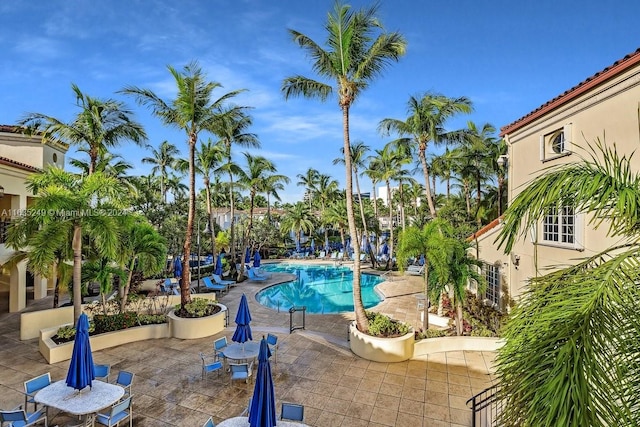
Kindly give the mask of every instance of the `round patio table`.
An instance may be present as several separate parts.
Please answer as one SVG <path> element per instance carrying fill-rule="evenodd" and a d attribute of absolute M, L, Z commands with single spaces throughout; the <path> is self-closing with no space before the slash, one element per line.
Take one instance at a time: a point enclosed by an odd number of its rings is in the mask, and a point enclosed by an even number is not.
<path fill-rule="evenodd" d="M 238 343 L 230 344 L 222 350 L 225 358 L 233 360 L 246 360 L 253 359 L 257 358 L 259 351 L 260 346 L 259 342 L 253 341 L 248 341 L 242 344 Z"/>

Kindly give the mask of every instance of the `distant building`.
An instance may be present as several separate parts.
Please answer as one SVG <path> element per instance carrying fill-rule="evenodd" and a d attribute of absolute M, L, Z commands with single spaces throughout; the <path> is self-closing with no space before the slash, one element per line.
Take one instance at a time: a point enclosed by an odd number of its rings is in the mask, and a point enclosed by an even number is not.
<path fill-rule="evenodd" d="M 0 125 L 0 298 L 8 295 L 10 313 L 20 311 L 26 307 L 27 294 L 27 286 L 33 286 L 34 299 L 44 298 L 47 294 L 48 280 L 38 276 L 32 276 L 26 269 L 27 260 L 23 261 L 10 268 L 5 265 L 15 252 L 5 246 L 6 232 L 11 220 L 28 209 L 36 198 L 26 187 L 26 180 L 29 175 L 40 171 L 50 165 L 64 167 L 65 157 L 68 148 L 65 144 L 49 142 L 43 143 L 40 137 L 31 137 L 23 135 L 16 126 Z"/>

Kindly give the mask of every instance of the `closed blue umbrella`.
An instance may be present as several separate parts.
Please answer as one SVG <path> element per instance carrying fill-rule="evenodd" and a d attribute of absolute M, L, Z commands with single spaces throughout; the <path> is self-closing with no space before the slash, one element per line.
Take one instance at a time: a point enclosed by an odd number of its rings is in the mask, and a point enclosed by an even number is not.
<path fill-rule="evenodd" d="M 82 313 L 79 318 L 76 327 L 76 331 L 72 356 L 70 363 L 66 381 L 67 386 L 72 387 L 78 390 L 81 390 L 90 385 L 95 378 L 94 367 L 89 337 L 89 322 L 86 314 Z"/>
<path fill-rule="evenodd" d="M 315 241 L 313 238 L 311 241 L 310 248 L 312 253 L 315 252 Z"/>
<path fill-rule="evenodd" d="M 235 322 L 237 326 L 232 338 L 233 342 L 243 343 L 249 340 L 252 340 L 252 336 L 250 326 L 251 317 L 247 300 L 245 294 L 243 294 L 239 306 L 238 311 L 236 315 Z"/>
<path fill-rule="evenodd" d="M 275 394 L 269 359 L 271 355 L 267 342 L 264 335 L 260 344 L 260 348 L 258 356 L 258 365 L 254 390 L 249 412 L 249 423 L 250 427 L 271 427 L 276 426 Z"/>
<path fill-rule="evenodd" d="M 245 261 L 245 264 L 249 264 L 250 262 L 250 252 L 249 248 L 246 248 L 244 263 Z"/>
<path fill-rule="evenodd" d="M 261 259 L 260 255 L 258 251 L 255 251 L 254 256 L 253 266 L 256 267 L 260 267 L 261 263 Z"/>
<path fill-rule="evenodd" d="M 182 275 L 183 268 L 181 260 L 179 256 L 176 256 L 174 262 L 174 277 L 180 279 Z"/>
<path fill-rule="evenodd" d="M 386 242 L 382 245 L 381 252 L 384 255 L 388 255 L 388 253 L 389 249 L 387 244 Z"/>
<path fill-rule="evenodd" d="M 425 264 L 425 255 L 423 254 L 422 253 L 419 259 L 419 264 L 420 266 L 424 266 Z"/>
<path fill-rule="evenodd" d="M 219 275 L 221 276 L 223 272 L 222 257 L 225 255 L 223 254 L 221 252 L 217 258 L 215 270 L 214 274 Z"/>
<path fill-rule="evenodd" d="M 324 248 L 327 253 L 330 251 L 330 247 L 328 238 L 329 237 L 325 238 Z"/>
<path fill-rule="evenodd" d="M 300 240 L 301 239 L 297 239 L 296 242 L 296 252 L 300 253 L 299 252 L 301 251 Z"/>

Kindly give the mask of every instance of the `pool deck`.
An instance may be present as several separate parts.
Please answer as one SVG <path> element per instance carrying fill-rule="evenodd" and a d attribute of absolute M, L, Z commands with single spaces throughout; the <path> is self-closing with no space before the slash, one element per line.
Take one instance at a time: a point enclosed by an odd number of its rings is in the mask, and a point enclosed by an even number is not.
<path fill-rule="evenodd" d="M 494 378 L 492 366 L 495 353 L 466 351 L 439 353 L 399 363 L 376 363 L 359 358 L 350 351 L 347 339 L 347 326 L 354 314 L 306 315 L 306 329 L 289 333 L 289 313 L 279 313 L 258 304 L 253 296 L 258 290 L 287 278 L 285 274 L 275 273 L 267 282 L 242 282 L 219 300 L 230 308 L 231 324 L 223 333 L 197 340 L 161 339 L 132 343 L 94 353 L 94 362 L 112 364 L 112 382 L 121 368 L 136 373 L 133 384 L 134 404 L 134 426 L 200 426 L 211 415 L 217 424 L 222 420 L 240 415 L 253 392 L 254 383 L 235 382 L 229 385 L 227 374 L 210 374 L 206 380 L 201 380 L 201 366 L 198 351 L 211 352 L 214 339 L 225 336 L 230 340 L 234 330 L 233 321 L 242 292 L 247 295 L 252 317 L 251 325 L 254 341 L 270 331 L 278 336 L 277 364 L 271 359 L 278 411 L 282 400 L 305 405 L 305 424 L 319 427 L 350 426 L 471 426 L 471 414 L 465 403 L 467 399 L 490 385 Z M 19 314 L 6 314 L 0 316 L 0 407 L 12 408 L 24 402 L 23 382 L 41 373 L 50 372 L 53 381 L 64 379 L 69 361 L 48 365 L 37 349 L 37 340 L 19 341 Z M 380 287 L 387 297 L 374 309 L 417 326 L 419 322 L 415 296 L 422 288 L 422 278 L 394 273 Z M 77 420 L 52 410 L 50 425 L 63 425 Z M 27 310 L 47 308 L 51 306 L 51 297 L 30 304 Z"/>

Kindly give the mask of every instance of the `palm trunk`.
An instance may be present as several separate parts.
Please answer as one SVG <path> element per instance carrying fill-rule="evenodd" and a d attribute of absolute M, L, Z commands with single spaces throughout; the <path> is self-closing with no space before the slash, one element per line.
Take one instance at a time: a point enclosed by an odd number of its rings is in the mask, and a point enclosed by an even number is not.
<path fill-rule="evenodd" d="M 60 260 L 56 259 L 52 266 L 52 270 L 53 292 L 53 308 L 58 308 L 59 304 L 59 288 L 58 269 L 58 265 L 59 261 Z"/>
<path fill-rule="evenodd" d="M 389 269 L 390 265 L 392 266 L 391 262 L 393 253 L 393 241 L 394 237 L 393 228 L 394 230 L 393 223 L 393 207 L 391 193 L 390 182 L 388 179 L 386 182 L 388 195 L 389 195 L 388 199 L 389 203 L 389 225 L 390 229 L 389 248 L 389 252 L 387 262 L 387 269 Z"/>
<path fill-rule="evenodd" d="M 500 174 L 498 177 L 498 202 L 497 200 L 498 208 L 498 216 L 502 215 L 503 208 L 502 203 L 502 194 L 504 190 L 504 179 Z"/>
<path fill-rule="evenodd" d="M 182 278 L 180 286 L 181 302 L 182 310 L 190 301 L 190 262 L 191 246 L 196 206 L 195 181 L 195 147 L 197 140 L 197 134 L 191 133 L 189 137 L 189 203 L 187 224 L 187 228 L 185 238 L 183 257 L 183 265 Z"/>
<path fill-rule="evenodd" d="M 353 204 L 352 163 L 350 146 L 349 127 L 349 101 L 341 99 L 341 104 L 343 115 L 343 126 L 344 148 L 345 161 L 346 189 L 347 196 L 346 198 L 347 216 L 349 228 L 349 232 L 353 239 L 357 234 Z M 357 243 L 354 247 L 353 282 L 353 290 L 354 308 L 356 320 L 356 325 L 359 331 L 364 332 L 368 332 L 368 323 L 362 299 L 361 291 L 360 268 L 360 248 Z"/>
<path fill-rule="evenodd" d="M 403 183 L 401 179 L 399 182 L 399 193 L 400 199 L 399 204 L 400 208 L 401 222 L 402 230 L 404 231 L 406 227 L 405 218 L 404 200 L 403 187 Z"/>
<path fill-rule="evenodd" d="M 429 320 L 428 316 L 429 312 L 429 305 L 430 301 L 429 294 L 429 272 L 428 274 L 429 269 L 429 265 L 428 254 L 425 254 L 424 275 L 424 292 L 425 300 L 423 310 L 423 330 L 425 331 L 429 329 Z"/>
<path fill-rule="evenodd" d="M 426 145 L 420 144 L 418 152 L 418 156 L 420 160 L 422 166 L 425 182 L 425 193 L 432 218 L 435 218 L 437 214 L 431 192 L 430 185 L 429 172 L 425 154 L 426 150 Z"/>
<path fill-rule="evenodd" d="M 74 318 L 74 323 L 76 325 L 82 311 L 82 301 L 81 288 L 82 280 L 81 276 L 82 262 L 82 226 L 76 223 L 73 230 L 72 251 L 73 249 L 73 296 Z"/>
<path fill-rule="evenodd" d="M 363 224 L 364 234 L 367 238 L 368 240 L 368 232 L 365 214 L 362 199 L 358 176 L 357 169 L 354 169 L 355 180 L 358 197 L 360 208 L 361 219 Z"/>
<path fill-rule="evenodd" d="M 216 250 L 215 243 L 215 232 L 213 226 L 213 215 L 211 202 L 210 183 L 209 177 L 205 175 L 204 182 L 205 186 L 206 202 L 206 207 L 208 216 L 209 228 L 211 236 L 211 251 L 214 264 L 215 262 L 215 255 L 216 257 L 215 248 Z"/>
<path fill-rule="evenodd" d="M 230 213 L 231 217 L 230 222 L 230 251 L 231 259 L 235 262 L 236 255 L 235 254 L 235 207 L 233 191 L 233 176 L 231 172 L 229 172 L 229 183 L 230 205 Z M 230 155 L 228 161 L 231 162 Z"/>
<path fill-rule="evenodd" d="M 129 266 L 129 272 L 127 277 L 127 281 L 121 296 L 121 307 L 120 307 L 122 314 L 125 310 L 126 304 L 129 291 L 133 274 L 133 271 L 135 267 L 135 263 L 136 257 L 133 257 Z"/>
<path fill-rule="evenodd" d="M 456 301 L 456 318 L 457 316 L 456 323 L 456 332 L 458 336 L 462 336 L 463 320 L 462 301 Z"/>

